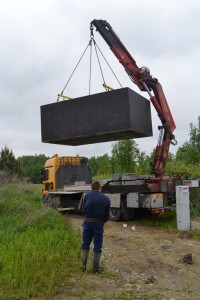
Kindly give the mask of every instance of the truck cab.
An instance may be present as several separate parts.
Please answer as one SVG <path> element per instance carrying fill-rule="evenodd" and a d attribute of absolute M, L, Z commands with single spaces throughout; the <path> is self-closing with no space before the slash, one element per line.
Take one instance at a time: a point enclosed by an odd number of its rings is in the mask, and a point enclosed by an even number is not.
<path fill-rule="evenodd" d="M 51 158 L 47 160 L 44 167 L 42 171 L 42 193 L 44 198 L 49 192 L 55 192 L 62 191 L 65 186 L 75 185 L 78 181 L 89 185 L 92 181 L 92 177 L 90 168 L 88 166 L 88 159 L 85 157 L 80 157 L 79 155 L 73 156 L 67 156 L 61 157 L 56 155 Z"/>

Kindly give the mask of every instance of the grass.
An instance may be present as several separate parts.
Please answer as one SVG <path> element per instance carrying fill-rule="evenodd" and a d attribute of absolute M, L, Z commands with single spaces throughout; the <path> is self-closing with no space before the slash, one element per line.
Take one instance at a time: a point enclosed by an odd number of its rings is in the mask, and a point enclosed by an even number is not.
<path fill-rule="evenodd" d="M 42 206 L 41 203 L 41 194 L 39 189 L 33 186 L 23 185 L 7 185 L 0 188 L 0 299 L 27 299 L 30 297 L 39 297 L 42 299 L 48 298 L 59 292 L 62 285 L 70 285 L 70 274 L 79 271 L 80 247 L 80 235 L 74 232 L 64 217 L 53 210 Z"/>
<path fill-rule="evenodd" d="M 81 238 L 80 233 L 73 231 L 66 218 L 50 208 L 43 207 L 41 204 L 41 195 L 40 186 L 34 185 L 17 185 L 11 184 L 0 187 L 0 300 L 29 299 L 29 298 L 40 299 L 52 299 L 57 294 L 66 295 L 66 299 L 73 299 L 76 297 L 87 298 L 97 294 L 102 295 L 102 299 L 134 299 L 135 288 L 135 283 L 133 283 L 133 291 L 122 287 L 107 294 L 104 298 L 102 289 L 98 287 L 103 284 L 109 285 L 107 279 L 111 279 L 115 281 L 120 280 L 115 273 L 106 272 L 97 277 L 92 276 L 90 272 L 85 274 L 80 273 L 79 267 Z M 137 220 L 138 224 L 176 230 L 176 216 L 175 212 L 168 212 L 158 215 L 150 215 Z M 195 239 L 200 239 L 200 231 L 196 231 L 192 233 Z"/>
<path fill-rule="evenodd" d="M 178 231 L 177 226 L 177 222 L 176 211 L 168 211 L 170 212 L 166 212 L 156 215 L 158 214 L 152 215 L 153 214 L 143 215 L 139 217 L 135 220 L 135 223 L 138 224 L 145 226 L 150 226 L 165 229 L 173 233 L 179 233 L 183 236 L 181 237 L 190 238 L 196 240 L 200 240 L 200 230 L 184 231 Z M 193 211 L 191 210 L 190 212 L 191 216 L 191 221 L 193 218 Z"/>
<path fill-rule="evenodd" d="M 148 226 L 160 227 L 164 229 L 176 229 L 177 227 L 176 212 L 174 211 L 168 211 L 170 212 L 166 212 L 159 214 L 152 214 L 144 215 L 139 219 L 138 217 L 137 223 Z"/>
<path fill-rule="evenodd" d="M 142 215 L 142 218 L 139 214 L 138 218 L 138 222 L 143 225 L 158 227 L 162 227 L 164 229 L 177 229 L 177 220 L 176 211 L 174 210 L 172 211 L 167 211 L 163 213 L 153 215 L 149 213 L 148 215 Z M 200 215 L 200 188 L 193 188 L 191 189 L 190 190 L 190 201 L 192 205 L 191 206 L 190 213 L 191 219 L 193 218 L 197 219 Z M 198 236 L 200 236 L 200 231 L 195 231 L 193 236 L 196 236 L 199 240 Z"/>

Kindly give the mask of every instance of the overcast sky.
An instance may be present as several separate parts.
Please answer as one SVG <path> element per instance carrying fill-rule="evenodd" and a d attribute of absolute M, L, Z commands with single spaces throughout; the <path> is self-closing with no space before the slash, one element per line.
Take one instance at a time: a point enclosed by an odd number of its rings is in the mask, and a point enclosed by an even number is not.
<path fill-rule="evenodd" d="M 111 143 L 94 144 L 76 147 L 41 143 L 40 105 L 56 102 L 58 94 L 63 88 L 88 43 L 90 38 L 89 26 L 92 19 L 103 19 L 109 22 L 140 67 L 145 66 L 149 67 L 153 76 L 158 78 L 163 88 L 177 127 L 174 133 L 178 142 L 178 147 L 171 146 L 170 150 L 173 154 L 185 141 L 189 139 L 190 123 L 197 124 L 197 120 L 200 115 L 200 105 L 198 89 L 200 85 L 199 69 L 200 65 L 200 0 L 126 0 L 120 1 L 110 0 L 0 0 L 0 18 L 1 22 L 0 31 L 0 99 L 1 103 L 0 116 L 0 148 L 7 146 L 12 149 L 15 156 L 42 154 L 50 156 L 56 153 L 63 155 L 74 155 L 79 154 L 89 157 L 111 153 Z M 89 51 L 81 63 L 66 90 L 65 94 L 73 98 L 88 95 L 89 75 Z M 127 86 L 139 93 L 138 88 L 129 79 L 124 70 L 99 34 L 95 31 L 95 40 L 106 57 L 123 86 Z M 141 150 L 150 154 L 157 143 L 158 133 L 157 126 L 161 124 L 152 106 L 153 137 L 136 140 Z M 92 86 L 91 93 L 103 92 L 101 75 L 99 71 L 92 75 Z M 119 88 L 118 84 L 111 73 L 106 70 L 106 83 L 115 88 Z M 141 94 L 148 98 L 147 93 Z"/>

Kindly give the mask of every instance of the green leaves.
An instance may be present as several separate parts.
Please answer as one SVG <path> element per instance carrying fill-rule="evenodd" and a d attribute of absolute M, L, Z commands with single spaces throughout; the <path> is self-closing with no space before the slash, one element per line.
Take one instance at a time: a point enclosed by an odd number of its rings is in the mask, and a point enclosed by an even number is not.
<path fill-rule="evenodd" d="M 22 176 L 22 167 L 20 163 L 16 160 L 14 155 L 11 148 L 11 150 L 8 150 L 10 149 L 6 146 L 3 148 L 1 148 L 0 155 L 0 170 L 5 172 L 8 174 L 12 175 L 16 174 L 20 176 Z"/>
<path fill-rule="evenodd" d="M 111 158 L 112 165 L 112 169 L 113 173 L 123 173 L 130 172 L 134 173 L 136 168 L 137 162 L 140 152 L 138 148 L 138 146 L 134 140 L 121 140 L 112 144 L 112 160 Z"/>
<path fill-rule="evenodd" d="M 148 174 L 150 171 L 150 162 L 151 158 L 143 152 L 140 152 L 138 146 L 134 140 L 122 140 L 112 144 L 112 155 L 110 158 L 107 153 L 102 156 L 97 157 L 93 156 L 94 157 L 89 158 L 89 166 L 92 171 L 92 176 L 100 176 L 104 178 L 107 175 L 108 178 L 113 173 L 133 173 L 137 172 L 139 174 Z"/>
<path fill-rule="evenodd" d="M 197 165 L 195 164 L 200 164 L 200 115 L 198 118 L 198 123 L 196 127 L 192 122 L 190 125 L 189 141 L 187 141 L 178 149 L 176 157 L 176 161 L 185 164 L 192 164 Z"/>
<path fill-rule="evenodd" d="M 45 163 L 48 158 L 43 154 L 39 154 L 41 155 L 28 156 L 24 155 L 24 156 L 18 158 L 19 163 L 23 166 L 23 175 L 28 178 L 28 180 L 32 182 L 33 183 L 41 183 L 41 171 L 44 166 Z"/>

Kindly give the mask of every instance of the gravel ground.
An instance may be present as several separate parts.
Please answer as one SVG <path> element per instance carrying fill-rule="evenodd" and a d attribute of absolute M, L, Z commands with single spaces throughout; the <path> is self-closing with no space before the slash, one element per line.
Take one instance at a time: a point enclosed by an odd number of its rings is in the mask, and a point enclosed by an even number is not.
<path fill-rule="evenodd" d="M 102 257 L 102 263 L 105 269 L 104 273 L 100 275 L 96 275 L 92 274 L 92 250 L 90 254 L 88 272 L 72 276 L 70 288 L 63 288 L 62 294 L 54 299 L 69 299 L 73 300 L 84 299 L 91 300 L 95 299 L 126 300 L 132 299 L 173 300 L 185 299 L 200 300 L 199 284 L 200 280 L 200 241 L 193 240 L 191 232 L 184 232 L 170 231 L 151 227 L 141 226 L 134 221 L 122 222 L 112 222 L 110 221 L 105 224 L 104 243 Z M 67 215 L 75 230 L 82 230 L 82 220 L 81 216 Z M 125 223 L 128 227 L 123 227 Z"/>

